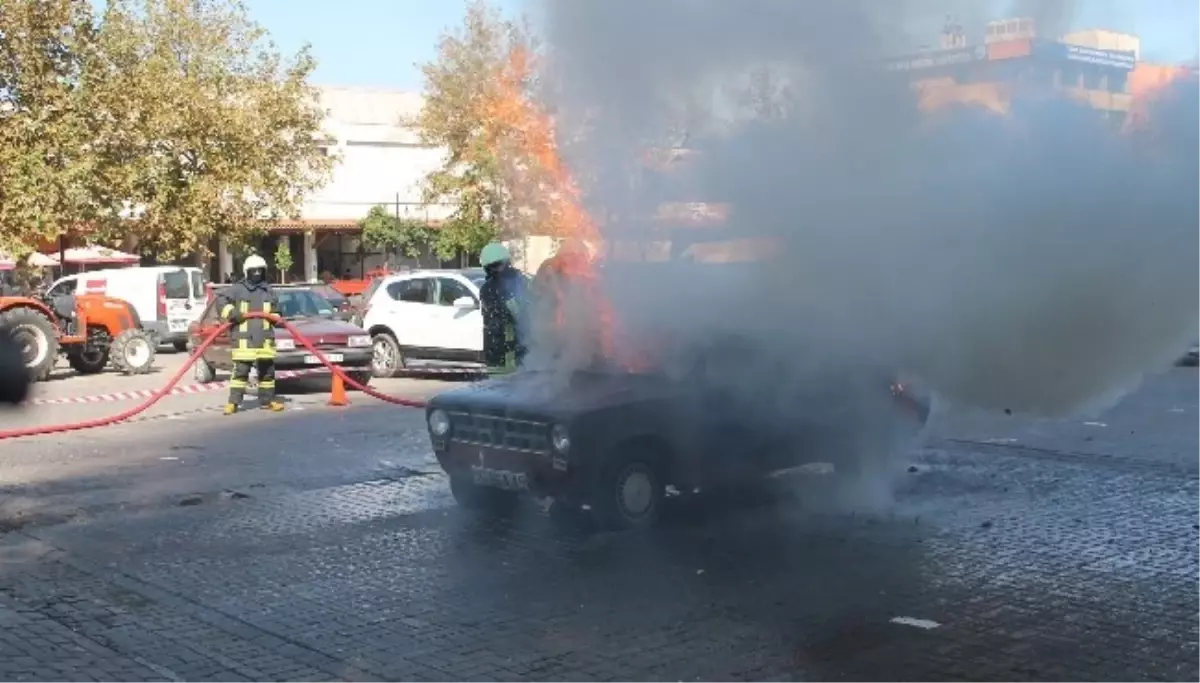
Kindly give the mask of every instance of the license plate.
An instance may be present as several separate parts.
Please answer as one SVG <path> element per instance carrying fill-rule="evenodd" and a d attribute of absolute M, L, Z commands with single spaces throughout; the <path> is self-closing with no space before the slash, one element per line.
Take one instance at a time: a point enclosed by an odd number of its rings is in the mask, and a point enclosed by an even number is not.
<path fill-rule="evenodd" d="M 186 330 L 188 326 L 188 321 L 184 319 L 177 319 L 173 320 L 169 320 L 168 327 L 170 331 L 179 331 Z"/>
<path fill-rule="evenodd" d="M 342 362 L 344 359 L 344 355 L 337 353 L 325 354 L 325 358 L 329 361 L 335 363 Z M 307 364 L 314 365 L 321 364 L 322 361 L 315 355 L 306 355 L 303 361 Z"/>
<path fill-rule="evenodd" d="M 474 466 L 471 468 L 473 481 L 477 485 L 512 491 L 524 491 L 529 489 L 528 477 L 525 473 Z"/>

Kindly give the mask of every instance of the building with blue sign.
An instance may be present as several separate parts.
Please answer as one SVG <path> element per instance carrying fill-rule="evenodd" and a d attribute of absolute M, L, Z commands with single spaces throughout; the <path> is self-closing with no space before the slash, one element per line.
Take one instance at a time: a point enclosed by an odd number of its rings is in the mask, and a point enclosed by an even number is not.
<path fill-rule="evenodd" d="M 1052 39 L 1040 37 L 1031 19 L 1012 19 L 989 23 L 983 44 L 969 45 L 960 27 L 948 28 L 942 40 L 942 48 L 890 60 L 884 68 L 913 80 L 915 84 L 938 91 L 940 101 L 954 101 L 956 87 L 964 96 L 960 101 L 979 100 L 982 92 L 995 101 L 1005 101 L 1012 85 L 1017 83 L 1065 90 L 1117 122 L 1122 122 L 1131 105 L 1130 76 L 1139 67 L 1140 43 L 1136 36 L 1100 30 L 1083 31 Z"/>

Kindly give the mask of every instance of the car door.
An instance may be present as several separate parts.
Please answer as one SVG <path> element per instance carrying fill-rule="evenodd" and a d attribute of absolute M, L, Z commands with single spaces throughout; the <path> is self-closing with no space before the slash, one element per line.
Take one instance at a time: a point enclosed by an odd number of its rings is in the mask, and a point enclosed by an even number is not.
<path fill-rule="evenodd" d="M 189 322 L 193 320 L 198 320 L 203 314 L 205 309 L 205 305 L 207 279 L 200 269 L 188 269 L 190 281 L 190 292 L 188 309 L 191 315 Z"/>
<path fill-rule="evenodd" d="M 386 289 L 389 311 L 386 320 L 396 335 L 398 343 L 405 348 L 434 348 L 436 333 L 431 330 L 434 323 L 436 305 L 434 301 L 436 285 L 434 278 L 424 276 L 414 276 L 390 283 Z"/>
<path fill-rule="evenodd" d="M 438 277 L 437 310 L 432 332 L 436 337 L 439 348 L 446 349 L 448 359 L 474 361 L 479 360 L 483 342 L 482 319 L 478 295 L 463 281 L 456 277 Z M 472 306 L 464 308 L 455 306 L 455 301 L 470 300 Z"/>
<path fill-rule="evenodd" d="M 164 304 L 168 329 L 171 334 L 182 332 L 188 328 L 189 323 L 193 320 L 194 312 L 192 308 L 192 285 L 188 271 L 181 269 L 162 273 Z"/>
<path fill-rule="evenodd" d="M 204 308 L 199 318 L 189 329 L 194 329 L 195 333 L 191 335 L 190 341 L 193 348 L 198 347 L 222 322 L 219 317 L 219 310 L 220 300 L 214 297 Z M 205 352 L 203 358 L 218 368 L 225 369 L 232 367 L 230 332 L 227 328 L 219 334 Z"/>

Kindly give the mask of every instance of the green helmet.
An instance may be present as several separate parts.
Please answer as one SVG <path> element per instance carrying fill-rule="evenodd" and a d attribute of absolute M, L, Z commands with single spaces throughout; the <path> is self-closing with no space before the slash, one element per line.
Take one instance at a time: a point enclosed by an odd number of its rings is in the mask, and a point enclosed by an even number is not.
<path fill-rule="evenodd" d="M 502 244 L 494 242 L 486 245 L 482 250 L 480 256 L 480 262 L 481 266 L 486 267 L 511 260 L 511 256 L 508 249 Z"/>

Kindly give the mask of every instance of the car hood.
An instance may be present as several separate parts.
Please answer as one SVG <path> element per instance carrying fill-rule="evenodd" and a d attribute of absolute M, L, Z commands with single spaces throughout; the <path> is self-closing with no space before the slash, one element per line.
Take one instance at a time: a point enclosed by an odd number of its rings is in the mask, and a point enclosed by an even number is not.
<path fill-rule="evenodd" d="M 477 383 L 438 394 L 430 402 L 430 407 L 497 415 L 501 414 L 516 418 L 549 418 L 567 419 L 575 414 L 616 406 L 663 399 L 676 393 L 674 384 L 662 376 L 593 372 L 535 372 L 529 371 Z"/>
<path fill-rule="evenodd" d="M 298 333 L 310 339 L 322 337 L 343 337 L 353 335 L 363 335 L 367 332 L 360 327 L 347 322 L 333 319 L 321 318 L 303 318 L 286 321 L 296 329 Z M 281 327 L 276 329 L 276 336 L 291 336 L 290 331 L 285 328 Z"/>

